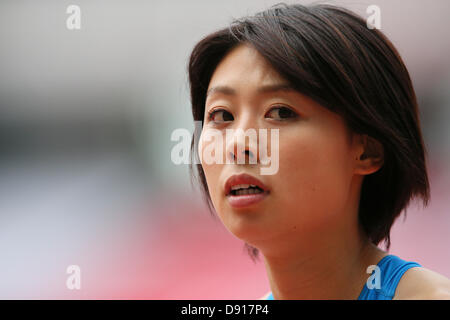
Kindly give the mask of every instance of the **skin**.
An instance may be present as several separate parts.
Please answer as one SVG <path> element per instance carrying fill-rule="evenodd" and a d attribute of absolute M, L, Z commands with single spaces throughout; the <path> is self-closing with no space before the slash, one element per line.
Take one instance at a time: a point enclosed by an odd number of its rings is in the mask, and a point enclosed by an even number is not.
<path fill-rule="evenodd" d="M 258 52 L 248 45 L 241 44 L 226 55 L 217 67 L 212 76 L 205 105 L 205 118 L 198 152 L 202 153 L 213 141 L 205 141 L 205 134 L 212 130 L 219 130 L 225 139 L 225 129 L 279 129 L 279 171 L 273 175 L 260 175 L 261 164 L 212 164 L 202 163 L 212 202 L 224 226 L 235 236 L 259 249 L 263 257 L 274 299 L 356 299 L 369 276 L 366 272 L 367 266 L 377 264 L 387 253 L 370 243 L 358 223 L 358 208 L 361 186 L 364 176 L 376 172 L 383 164 L 382 147 L 366 136 L 352 133 L 346 126 L 342 118 L 295 90 L 259 91 L 261 87 L 287 83 L 265 60 Z M 249 207 L 236 209 L 230 206 L 224 192 L 224 183 L 232 174 L 247 173 L 259 178 L 270 190 L 270 194 L 262 201 Z M 225 142 L 223 153 L 228 156 L 236 155 L 238 142 L 231 140 Z M 249 141 L 243 147 L 257 156 L 258 141 Z M 285 107 L 294 112 L 295 117 L 282 118 L 281 110 L 274 107 Z M 374 156 L 359 158 L 369 148 Z M 217 111 L 210 120 L 208 112 L 221 109 Z M 417 277 L 413 275 L 406 285 L 414 282 Z M 229 90 L 213 90 L 225 86 Z M 268 138 L 269 151 L 272 146 Z"/>

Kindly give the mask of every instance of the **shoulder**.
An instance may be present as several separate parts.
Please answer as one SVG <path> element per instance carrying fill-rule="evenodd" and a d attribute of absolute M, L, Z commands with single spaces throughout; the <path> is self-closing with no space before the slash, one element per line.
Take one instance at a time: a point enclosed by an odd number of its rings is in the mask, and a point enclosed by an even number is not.
<path fill-rule="evenodd" d="M 265 295 L 258 299 L 259 300 L 266 300 L 268 296 L 269 296 L 271 292 L 270 291 L 265 294 Z"/>
<path fill-rule="evenodd" d="M 405 272 L 398 284 L 395 294 L 394 299 L 403 300 L 409 299 L 424 300 L 450 300 L 450 280 L 446 277 L 434 271 L 421 267 L 413 267 Z"/>

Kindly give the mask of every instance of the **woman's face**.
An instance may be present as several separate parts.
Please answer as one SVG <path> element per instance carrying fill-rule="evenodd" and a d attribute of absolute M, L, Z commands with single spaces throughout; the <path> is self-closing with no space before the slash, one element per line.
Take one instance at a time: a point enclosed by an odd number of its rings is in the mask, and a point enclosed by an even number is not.
<path fill-rule="evenodd" d="M 356 148 L 354 137 L 348 130 L 341 117 L 294 90 L 258 90 L 261 88 L 286 83 L 254 48 L 246 45 L 239 45 L 227 54 L 217 67 L 210 80 L 205 107 L 204 125 L 200 139 L 199 154 L 216 140 L 206 141 L 205 137 L 207 132 L 216 129 L 223 135 L 223 156 L 236 152 L 237 140 L 225 141 L 225 129 L 238 129 L 268 129 L 268 154 L 271 150 L 270 129 L 279 129 L 279 158 L 278 171 L 272 175 L 261 175 L 260 168 L 265 166 L 259 164 L 225 164 L 225 159 L 220 163 L 202 164 L 213 205 L 225 227 L 237 237 L 256 246 L 264 241 L 287 237 L 301 237 L 313 232 L 327 232 L 341 224 L 355 218 L 346 213 L 349 205 L 351 187 L 354 175 L 354 160 L 360 150 Z M 232 206 L 225 191 L 225 184 L 230 175 L 246 173 L 258 178 L 269 189 L 269 193 L 259 202 L 239 207 Z M 251 141 L 247 146 L 256 155 L 259 141 Z M 210 119 L 209 112 L 216 110 Z M 223 89 L 210 90 L 219 87 Z"/>

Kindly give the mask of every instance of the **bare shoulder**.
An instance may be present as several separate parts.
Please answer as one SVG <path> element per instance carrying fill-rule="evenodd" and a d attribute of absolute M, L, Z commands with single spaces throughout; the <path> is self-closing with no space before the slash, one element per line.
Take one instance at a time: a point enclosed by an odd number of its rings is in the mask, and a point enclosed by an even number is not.
<path fill-rule="evenodd" d="M 411 299 L 422 300 L 450 300 L 450 280 L 446 277 L 434 271 L 421 267 L 413 267 L 405 272 L 398 284 L 394 299 L 399 300 L 407 300 Z"/>
<path fill-rule="evenodd" d="M 270 295 L 270 290 L 269 292 L 265 294 L 265 295 L 258 299 L 259 300 L 266 300 L 269 295 Z"/>

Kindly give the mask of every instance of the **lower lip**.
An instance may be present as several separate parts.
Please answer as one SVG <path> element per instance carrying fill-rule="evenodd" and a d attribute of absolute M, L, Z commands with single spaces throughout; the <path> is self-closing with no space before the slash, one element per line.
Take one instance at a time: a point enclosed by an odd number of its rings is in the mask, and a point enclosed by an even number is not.
<path fill-rule="evenodd" d="M 227 198 L 230 205 L 235 208 L 242 208 L 250 206 L 258 203 L 268 196 L 268 191 L 264 191 L 266 192 L 254 194 L 240 195 L 228 195 Z"/>

